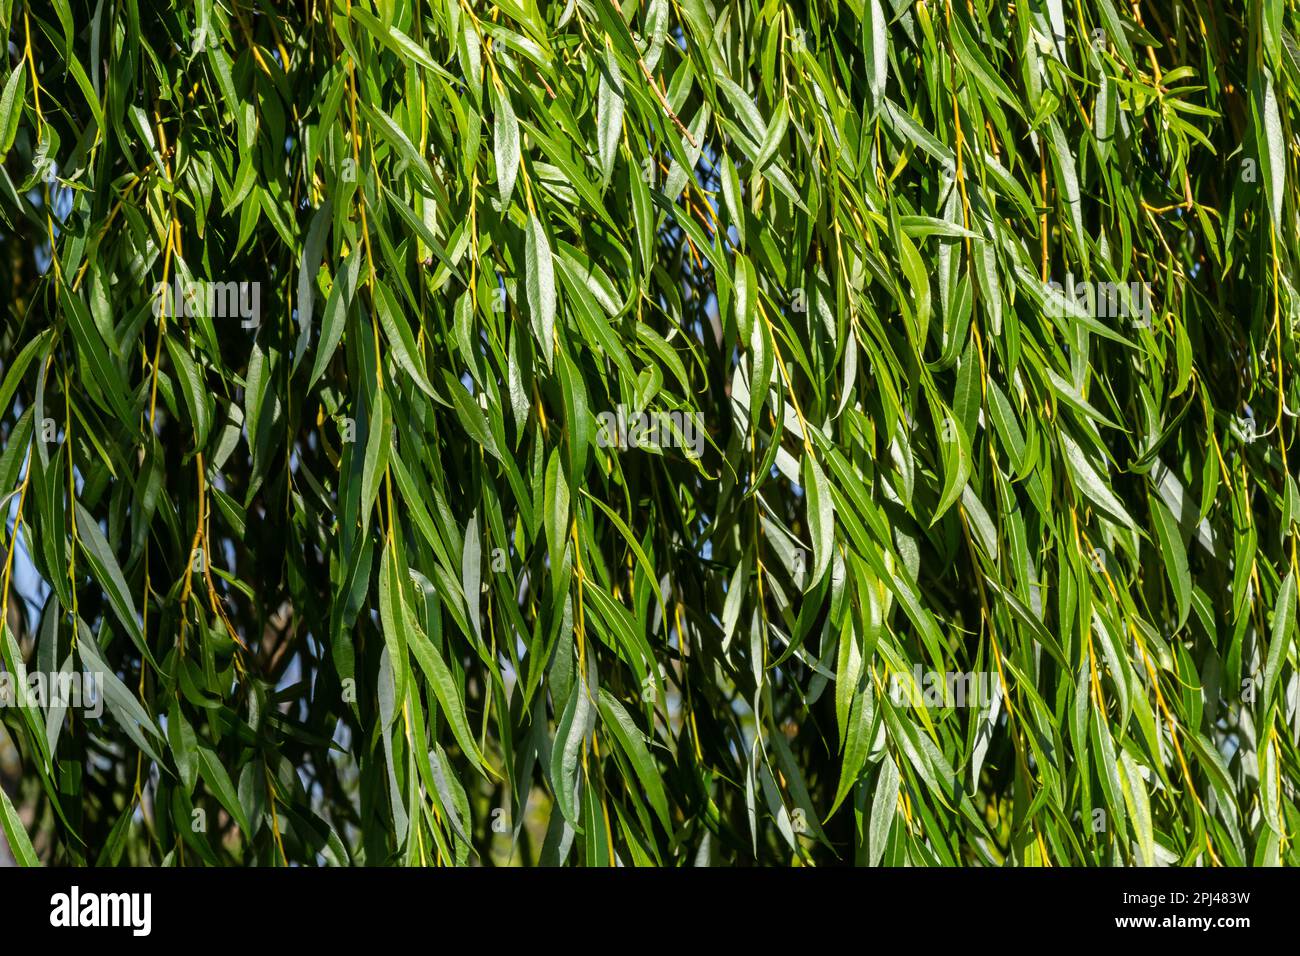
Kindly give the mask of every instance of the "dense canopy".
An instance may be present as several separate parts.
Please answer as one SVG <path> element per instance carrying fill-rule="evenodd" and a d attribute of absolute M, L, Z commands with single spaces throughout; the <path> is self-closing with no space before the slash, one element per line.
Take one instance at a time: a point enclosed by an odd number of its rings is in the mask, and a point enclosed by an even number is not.
<path fill-rule="evenodd" d="M 0 661 L 0 824 L 18 861 L 74 864 L 1227 865 L 1298 863 L 1297 475 L 1300 54 L 1296 5 L 1278 0 L 567 0 L 300 0 L 0 0 L 0 503 Z M 63 673 L 97 679 L 103 707 L 29 692 Z"/>

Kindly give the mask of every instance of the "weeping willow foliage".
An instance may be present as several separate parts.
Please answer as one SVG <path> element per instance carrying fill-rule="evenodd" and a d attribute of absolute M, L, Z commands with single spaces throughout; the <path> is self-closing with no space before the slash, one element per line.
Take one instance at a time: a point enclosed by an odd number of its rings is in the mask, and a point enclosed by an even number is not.
<path fill-rule="evenodd" d="M 0 212 L 3 660 L 9 685 L 31 688 L 52 673 L 99 675 L 104 712 L 29 695 L 3 708 L 3 832 L 25 863 L 535 865 L 1229 865 L 1297 863 L 1300 691 L 1296 662 L 1298 168 L 1300 10 L 1292 0 L 812 0 L 500 0 L 198 0 L 0 0 Z"/>

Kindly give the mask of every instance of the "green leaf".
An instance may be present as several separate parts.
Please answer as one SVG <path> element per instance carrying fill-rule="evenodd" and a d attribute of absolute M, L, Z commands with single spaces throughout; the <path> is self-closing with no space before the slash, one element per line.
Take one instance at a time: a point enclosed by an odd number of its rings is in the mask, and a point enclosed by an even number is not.
<path fill-rule="evenodd" d="M 868 847 L 869 847 L 868 866 L 878 866 L 886 848 L 891 825 L 896 814 L 900 788 L 899 772 L 892 759 L 887 754 L 882 762 L 870 811 Z"/>
<path fill-rule="evenodd" d="M 17 812 L 3 788 L 0 788 L 0 821 L 9 847 L 19 865 L 25 867 L 39 867 L 40 862 Z"/>
<path fill-rule="evenodd" d="M 332 203 L 327 199 L 314 213 L 310 222 L 300 259 L 296 300 L 300 333 L 294 352 L 293 367 L 295 371 L 305 352 L 312 328 L 315 294 L 315 278 L 320 268 L 324 249 L 325 233 L 331 219 Z"/>
<path fill-rule="evenodd" d="M 198 753 L 198 771 L 207 786 L 220 803 L 231 815 L 246 835 L 251 835 L 252 827 L 245 813 L 229 774 L 214 751 L 205 745 L 200 744 L 197 749 Z"/>
<path fill-rule="evenodd" d="M 76 505 L 76 516 L 79 539 L 93 575 L 107 595 L 110 607 L 130 638 L 153 667 L 158 667 L 145 643 L 144 632 L 129 589 L 111 546 L 101 531 L 98 522 L 78 501 Z"/>
<path fill-rule="evenodd" d="M 129 392 L 121 371 L 113 357 L 109 346 L 92 320 L 86 306 L 78 296 L 59 286 L 59 301 L 77 346 L 79 355 L 93 377 L 89 384 L 95 395 L 102 396 L 105 407 L 116 415 L 120 422 L 129 426 L 134 425 Z"/>
<path fill-rule="evenodd" d="M 1059 439 L 1066 459 L 1079 490 L 1110 519 L 1129 528 L 1135 528 L 1136 524 L 1107 483 L 1094 467 L 1082 450 L 1068 435 L 1061 433 Z"/>
<path fill-rule="evenodd" d="M 500 199 L 503 207 L 508 207 L 518 173 L 521 157 L 519 127 L 508 92 L 495 84 L 492 89 L 495 113 L 494 122 L 494 150 Z"/>
<path fill-rule="evenodd" d="M 368 431 L 362 466 L 361 497 L 361 519 L 363 529 L 368 528 L 370 517 L 378 497 L 380 481 L 385 475 L 392 450 L 392 421 L 385 405 L 383 389 L 377 389 L 372 396 L 372 406 L 369 413 Z"/>
<path fill-rule="evenodd" d="M 830 564 L 834 549 L 834 520 L 833 501 L 826 476 L 810 451 L 804 458 L 803 477 L 805 487 L 808 527 L 813 549 L 813 571 L 803 586 L 806 592 L 820 582 Z"/>
<path fill-rule="evenodd" d="M 535 214 L 528 217 L 526 245 L 526 294 L 534 335 L 541 349 L 541 353 L 549 368 L 552 361 L 556 346 L 554 332 L 556 313 L 556 296 L 553 258 L 545 229 Z"/>
<path fill-rule="evenodd" d="M 1293 641 L 1296 619 L 1297 586 L 1294 568 L 1287 575 L 1279 589 L 1273 613 L 1261 704 L 1266 712 L 1272 701 L 1281 676 L 1281 670 Z"/>
<path fill-rule="evenodd" d="M 475 768 L 486 774 L 491 771 L 475 741 L 466 713 L 460 689 L 443 657 L 413 618 L 403 598 L 400 609 L 409 637 L 409 646 L 435 695 L 462 752 Z"/>
<path fill-rule="evenodd" d="M 624 110 L 623 81 L 621 71 L 612 47 L 607 47 L 604 62 L 604 68 L 599 77 L 598 84 L 599 88 L 597 105 L 598 133 L 598 149 L 603 183 L 608 183 L 612 173 L 622 130 L 622 121 Z"/>
<path fill-rule="evenodd" d="M 1274 229 L 1280 231 L 1283 227 L 1283 207 L 1286 183 L 1287 153 L 1275 86 L 1271 77 L 1264 75 L 1263 80 L 1263 90 L 1261 114 L 1264 151 L 1260 154 L 1264 173 L 1264 185 Z"/>
<path fill-rule="evenodd" d="M 468 435 L 489 455 L 498 460 L 502 458 L 484 412 L 466 387 L 448 374 L 446 386 L 458 419 Z"/>
<path fill-rule="evenodd" d="M 582 780 L 581 754 L 585 748 L 592 711 L 591 694 L 584 679 L 580 677 L 573 682 L 569 698 L 557 723 L 550 770 L 556 804 L 574 829 L 581 833 L 583 829 L 579 819 L 578 802 Z"/>
<path fill-rule="evenodd" d="M 48 347 L 54 334 L 54 329 L 46 329 L 27 343 L 12 360 L 7 363 L 3 380 L 0 384 L 0 409 L 8 409 L 11 399 L 21 384 L 21 380 L 34 359 L 39 355 L 44 359 L 48 356 Z"/>
<path fill-rule="evenodd" d="M 375 37 L 391 49 L 406 63 L 416 65 L 431 72 L 446 76 L 447 72 L 436 63 L 426 50 L 395 26 L 385 23 L 359 7 L 349 7 L 350 15 L 360 23 L 369 34 Z"/>
<path fill-rule="evenodd" d="M 862 21 L 864 33 L 863 49 L 867 56 L 869 67 L 867 74 L 867 84 L 873 113 L 880 108 L 888 75 L 888 61 L 889 37 L 888 24 L 880 0 L 865 0 L 862 4 Z"/>
<path fill-rule="evenodd" d="M 1119 773 L 1123 789 L 1124 800 L 1137 832 L 1137 836 L 1140 862 L 1144 866 L 1154 866 L 1156 861 L 1152 816 L 1147 789 L 1138 766 L 1125 749 L 1120 754 Z"/>
<path fill-rule="evenodd" d="M 0 94 L 0 160 L 4 159 L 13 145 L 19 128 L 25 91 L 25 75 L 28 64 L 24 59 L 20 59 L 9 75 Z"/>
<path fill-rule="evenodd" d="M 319 342 L 308 383 L 308 389 L 319 380 L 342 339 L 347 313 L 354 298 L 357 285 L 360 262 L 361 247 L 357 246 L 352 251 L 344 265 L 337 273 L 325 306 Z"/>
<path fill-rule="evenodd" d="M 178 373 L 178 377 L 194 430 L 195 449 L 202 449 L 206 446 L 210 425 L 210 417 L 207 402 L 207 391 L 198 367 L 181 343 L 173 338 L 166 338 L 166 345 L 174 367 Z"/>
<path fill-rule="evenodd" d="M 665 830 L 672 834 L 673 829 L 662 779 L 646 744 L 646 740 L 626 710 L 605 688 L 600 688 L 598 703 L 603 726 L 609 730 L 631 762 L 638 779 Z"/>
<path fill-rule="evenodd" d="M 570 494 L 559 452 L 557 448 L 551 452 L 546 470 L 544 491 L 546 522 L 545 526 L 548 552 L 553 568 L 557 568 L 564 563 L 570 520 Z"/>
<path fill-rule="evenodd" d="M 78 640 L 77 649 L 84 665 L 92 675 L 107 708 L 136 746 L 156 762 L 162 762 L 153 742 L 163 739 L 158 727 L 137 698 L 104 661 L 98 643 L 84 623 L 78 620 Z"/>
<path fill-rule="evenodd" d="M 398 365 L 411 375 L 416 384 L 423 392 L 441 403 L 445 403 L 436 393 L 427 378 L 422 357 L 411 328 L 402 314 L 402 309 L 394 295 L 382 281 L 375 280 L 376 305 L 379 318 Z"/>
<path fill-rule="evenodd" d="M 167 741 L 178 771 L 180 780 L 188 793 L 192 794 L 198 777 L 199 767 L 196 760 L 197 738 L 192 726 L 181 711 L 178 703 L 174 703 L 167 717 Z"/>
<path fill-rule="evenodd" d="M 1158 498 L 1151 496 L 1150 504 L 1161 555 L 1164 561 L 1167 575 L 1174 592 L 1178 614 L 1176 629 L 1181 629 L 1186 621 L 1191 608 L 1192 588 L 1186 551 L 1182 536 L 1174 516 Z"/>

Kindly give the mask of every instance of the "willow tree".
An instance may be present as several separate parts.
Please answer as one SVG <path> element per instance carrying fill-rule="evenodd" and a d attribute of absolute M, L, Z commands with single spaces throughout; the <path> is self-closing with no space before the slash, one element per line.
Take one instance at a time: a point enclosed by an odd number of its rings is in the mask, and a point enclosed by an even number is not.
<path fill-rule="evenodd" d="M 814 0 L 325 1 L 1 0 L 0 159 L 3 658 L 10 685 L 30 691 L 53 674 L 98 676 L 104 708 L 26 692 L 4 708 L 4 833 L 22 862 L 198 864 L 623 864 L 1198 865 L 1296 862 L 1298 753 L 1296 375 L 1300 62 L 1294 3 L 1191 0 Z"/>

